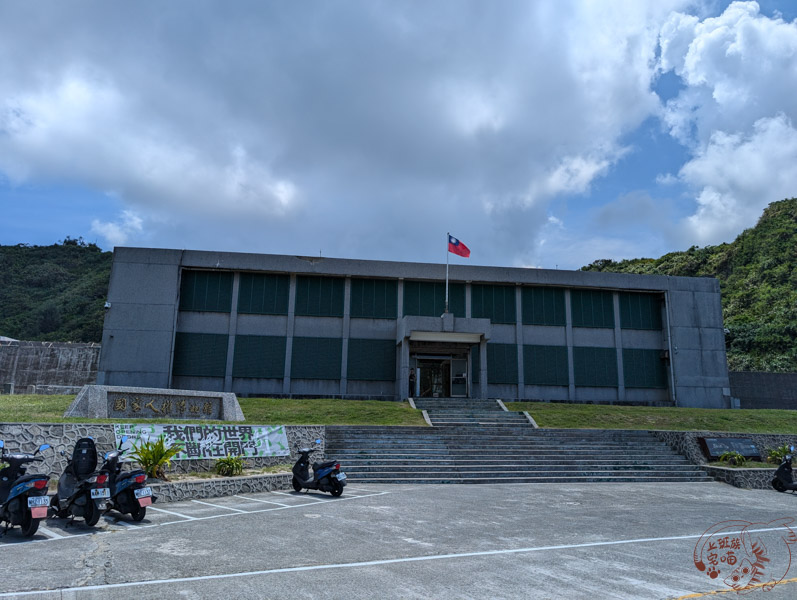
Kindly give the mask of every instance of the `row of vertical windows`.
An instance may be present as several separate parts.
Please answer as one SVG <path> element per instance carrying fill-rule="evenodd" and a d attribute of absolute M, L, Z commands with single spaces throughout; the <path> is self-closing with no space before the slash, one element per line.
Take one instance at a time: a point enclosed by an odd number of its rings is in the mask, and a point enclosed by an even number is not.
<path fill-rule="evenodd" d="M 231 307 L 233 276 L 231 272 L 185 270 L 181 284 L 180 310 L 191 311 L 230 312 Z M 290 278 L 284 274 L 240 273 L 238 308 L 239 313 L 286 315 L 288 311 Z M 345 278 L 297 276 L 295 311 L 298 316 L 343 317 Z M 396 319 L 397 311 L 397 280 L 352 278 L 350 316 L 357 318 L 375 318 Z M 565 302 L 563 288 L 523 286 L 521 290 L 521 305 L 524 325 L 565 326 Z M 611 328 L 615 327 L 613 295 L 610 291 L 572 289 L 570 293 L 573 327 Z M 471 292 L 473 318 L 489 318 L 494 323 L 516 323 L 515 286 L 473 284 Z M 662 298 L 656 294 L 623 292 L 618 295 L 621 328 L 662 330 Z M 404 286 L 404 315 L 439 316 L 445 311 L 445 284 L 441 282 L 405 281 Z M 449 312 L 459 317 L 465 317 L 465 284 L 452 282 L 449 287 Z"/>
<path fill-rule="evenodd" d="M 176 334 L 173 374 L 177 376 L 210 377 L 224 377 L 226 372 L 228 336 L 217 334 L 181 333 Z M 238 335 L 235 339 L 232 373 L 233 377 L 283 379 L 285 370 L 286 348 L 286 338 L 277 336 L 258 336 Z M 291 355 L 291 377 L 297 379 L 340 379 L 342 356 L 342 339 L 294 337 Z M 349 339 L 347 378 L 354 380 L 394 381 L 396 376 L 396 343 L 392 340 Z"/>
<path fill-rule="evenodd" d="M 524 384 L 532 385 L 569 386 L 569 368 L 567 346 L 523 345 L 523 364 Z M 586 347 L 573 347 L 574 382 L 576 386 L 593 387 L 618 387 L 617 352 L 615 348 Z M 661 358 L 661 351 L 653 349 L 623 349 L 624 385 L 629 388 L 667 388 L 667 370 Z M 487 344 L 487 364 L 488 384 L 518 384 L 517 357 L 517 346 L 513 344 Z M 471 379 L 474 385 L 479 383 L 479 346 L 472 346 L 471 351 L 472 370 Z"/>

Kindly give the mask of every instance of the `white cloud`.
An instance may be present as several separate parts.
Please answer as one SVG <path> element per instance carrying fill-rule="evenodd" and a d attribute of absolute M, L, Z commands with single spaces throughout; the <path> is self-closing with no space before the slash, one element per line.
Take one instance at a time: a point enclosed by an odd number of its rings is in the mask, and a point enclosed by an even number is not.
<path fill-rule="evenodd" d="M 108 242 L 111 247 L 124 245 L 134 236 L 143 232 L 143 221 L 141 217 L 129 210 L 123 210 L 119 220 L 115 222 L 104 222 L 96 219 L 91 222 L 91 232 L 101 236 Z"/>
<path fill-rule="evenodd" d="M 696 211 L 684 221 L 683 243 L 712 244 L 730 240 L 744 228 L 754 225 L 763 208 L 770 202 L 797 195 L 797 133 L 793 124 L 797 118 L 797 22 L 790 22 L 762 15 L 757 2 L 733 2 L 718 16 L 701 20 L 692 16 L 675 13 L 663 24 L 660 37 L 661 53 L 659 68 L 663 71 L 672 70 L 681 78 L 686 87 L 664 107 L 663 118 L 673 136 L 691 149 L 692 157 L 680 170 L 678 178 L 695 192 Z M 673 179 L 665 175 L 658 183 L 673 183 Z"/>

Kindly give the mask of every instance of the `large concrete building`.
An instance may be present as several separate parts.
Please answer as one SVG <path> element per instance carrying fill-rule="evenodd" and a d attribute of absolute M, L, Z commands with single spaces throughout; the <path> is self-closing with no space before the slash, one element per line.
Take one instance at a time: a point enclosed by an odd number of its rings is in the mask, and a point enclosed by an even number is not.
<path fill-rule="evenodd" d="M 730 397 L 719 289 L 716 279 L 455 265 L 450 266 L 449 310 L 445 313 L 446 265 L 273 255 L 133 248 L 115 249 L 98 376 L 99 384 L 229 391 L 246 396 L 308 396 L 398 399 L 429 396 L 720 407 L 729 407 Z"/>

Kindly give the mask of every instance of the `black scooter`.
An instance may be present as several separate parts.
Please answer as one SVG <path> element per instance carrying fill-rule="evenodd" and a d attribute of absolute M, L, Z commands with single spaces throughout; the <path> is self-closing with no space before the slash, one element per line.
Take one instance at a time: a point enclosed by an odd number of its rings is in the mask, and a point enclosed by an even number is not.
<path fill-rule="evenodd" d="M 98 522 L 102 512 L 107 509 L 107 503 L 110 497 L 110 489 L 108 485 L 108 473 L 96 473 L 98 459 L 95 445 L 92 438 L 80 438 L 74 448 L 72 456 L 58 482 L 57 494 L 51 497 L 50 507 L 56 517 L 62 518 L 73 517 L 82 517 L 87 525 L 92 526 Z"/>
<path fill-rule="evenodd" d="M 771 482 L 772 487 L 778 492 L 797 491 L 797 482 L 794 481 L 792 471 L 792 460 L 795 447 L 789 446 L 790 453 L 785 455 L 783 460 L 775 472 L 775 476 Z"/>
<path fill-rule="evenodd" d="M 125 451 L 121 448 L 127 440 L 127 436 L 123 436 L 120 441 L 119 446 L 114 450 L 105 454 L 104 462 L 100 469 L 100 474 L 107 473 L 111 496 L 107 510 L 115 509 L 121 513 L 129 513 L 134 521 L 139 522 L 144 519 L 146 512 L 146 507 L 156 501 L 157 497 L 153 496 L 151 488 L 145 485 L 147 477 L 145 472 L 140 469 L 122 472 L 122 463 L 121 458 Z"/>
<path fill-rule="evenodd" d="M 340 471 L 340 464 L 334 460 L 313 464 L 313 476 L 309 472 L 309 455 L 317 450 L 317 448 L 296 448 L 300 456 L 292 468 L 293 475 L 292 484 L 294 489 L 297 493 L 303 489 L 330 492 L 333 497 L 340 497 L 346 484 L 346 474 Z M 321 440 L 317 439 L 315 443 L 320 444 Z"/>
<path fill-rule="evenodd" d="M 4 534 L 15 525 L 20 525 L 23 537 L 31 537 L 36 533 L 41 519 L 46 518 L 48 510 L 49 500 L 47 493 L 49 476 L 41 474 L 26 474 L 27 463 L 43 461 L 42 457 L 36 455 L 51 446 L 47 444 L 41 445 L 33 454 L 23 453 L 6 454 L 5 450 L 4 441 L 0 440 L 0 460 L 9 464 L 0 471 L 0 522 L 6 522 L 5 530 L 0 535 Z"/>

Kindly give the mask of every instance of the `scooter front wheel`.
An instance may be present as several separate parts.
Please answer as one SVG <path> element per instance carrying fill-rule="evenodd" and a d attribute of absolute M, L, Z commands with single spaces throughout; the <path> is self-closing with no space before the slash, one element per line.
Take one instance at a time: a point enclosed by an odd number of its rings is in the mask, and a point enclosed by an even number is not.
<path fill-rule="evenodd" d="M 302 487 L 300 483 L 296 477 L 294 476 L 292 479 L 292 484 L 293 488 L 296 492 L 300 492 L 302 489 Z"/>
<path fill-rule="evenodd" d="M 784 483 L 778 478 L 774 478 L 771 483 L 772 486 L 776 491 L 781 492 L 785 492 L 786 490 Z"/>

